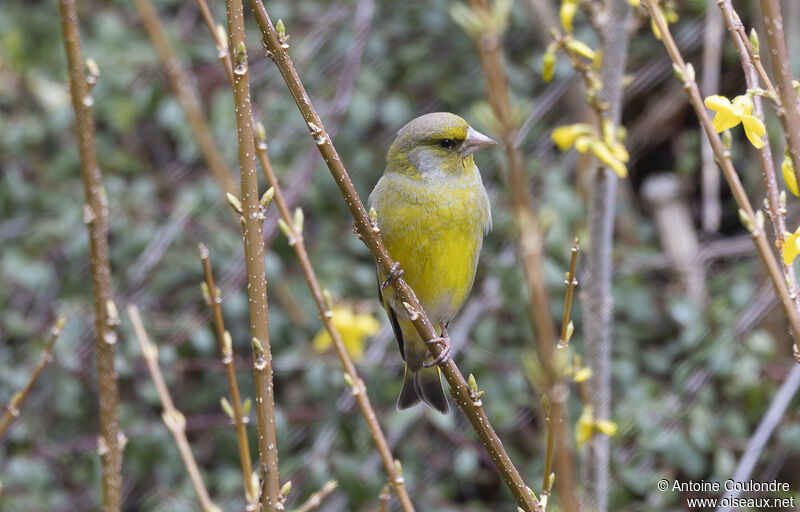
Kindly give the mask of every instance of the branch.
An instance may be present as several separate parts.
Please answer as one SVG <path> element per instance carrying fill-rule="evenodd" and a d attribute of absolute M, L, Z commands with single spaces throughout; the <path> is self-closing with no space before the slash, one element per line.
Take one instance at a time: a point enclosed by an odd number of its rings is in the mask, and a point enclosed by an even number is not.
<path fill-rule="evenodd" d="M 766 202 L 766 211 L 771 222 L 779 254 L 782 255 L 786 231 L 787 233 L 785 199 L 782 202 L 776 176 L 769 138 L 765 137 L 763 146 L 759 151 L 762 174 L 767 195 Z M 759 54 L 754 50 L 749 40 L 746 36 L 738 15 L 733 8 L 731 0 L 723 0 L 718 3 L 730 35 L 736 47 L 744 73 L 748 90 L 753 90 L 758 88 L 759 73 L 755 64 L 760 62 Z M 786 265 L 780 257 L 781 266 L 790 297 L 794 300 L 795 308 L 800 311 L 800 297 L 797 280 L 793 265 Z M 765 124 L 765 117 L 762 105 L 762 98 L 758 95 L 753 95 L 754 114 Z M 769 88 L 773 87 L 768 81 L 764 84 Z"/>
<path fill-rule="evenodd" d="M 355 221 L 355 229 L 374 257 L 379 269 L 388 275 L 394 263 L 387 251 L 378 233 L 376 233 L 345 169 L 295 70 L 294 66 L 286 51 L 288 47 L 285 36 L 279 37 L 262 3 L 258 0 L 248 0 L 262 34 L 262 41 L 285 81 L 309 129 L 318 149 L 322 155 Z M 453 361 L 449 360 L 440 366 L 457 404 L 469 419 L 481 442 L 490 454 L 504 481 L 519 505 L 527 512 L 538 510 L 538 504 L 509 458 L 483 410 L 481 402 L 472 396 L 462 375 Z M 424 340 L 432 340 L 438 336 L 427 316 L 403 278 L 392 281 L 392 285 L 400 298 L 409 305 L 409 312 L 413 324 Z M 441 346 L 433 346 L 434 356 L 438 356 L 441 351 Z"/>
<path fill-rule="evenodd" d="M 780 105 L 777 112 L 783 127 L 796 178 L 800 181 L 800 106 L 797 95 L 792 84 L 791 63 L 788 53 L 783 28 L 783 22 L 780 7 L 777 0 L 760 0 L 764 26 L 770 51 L 773 71 L 776 75 L 775 85 L 777 96 L 780 100 Z"/>
<path fill-rule="evenodd" d="M 67 318 L 62 316 L 58 318 L 50 330 L 50 337 L 47 344 L 43 350 L 39 361 L 33 369 L 26 385 L 18 392 L 12 396 L 6 408 L 6 411 L 0 424 L 0 438 L 13 420 L 17 418 L 20 413 L 19 409 L 38 378 L 48 363 L 52 362 L 52 351 L 55 343 L 59 336 Z"/>
<path fill-rule="evenodd" d="M 348 353 L 340 334 L 333 324 L 333 314 L 322 290 L 307 253 L 301 226 L 298 226 L 289 210 L 269 159 L 265 139 L 261 138 L 256 145 L 257 156 L 269 184 L 274 192 L 274 200 L 287 231 L 287 236 L 301 266 L 307 284 L 316 304 L 319 317 L 330 335 L 339 358 L 344 369 L 347 382 L 358 404 L 383 463 L 385 469 L 404 512 L 413 512 L 414 508 L 404 484 L 402 473 L 398 470 L 387 441 L 370 402 L 365 383 L 359 376 L 353 362 Z M 263 135 L 263 127 L 259 126 L 259 132 Z"/>
<path fill-rule="evenodd" d="M 253 507 L 253 509 L 257 508 L 258 493 L 258 485 L 254 485 L 252 475 L 251 458 L 246 427 L 248 421 L 243 409 L 235 373 L 234 358 L 231 336 L 225 328 L 221 308 L 222 298 L 220 292 L 215 284 L 210 262 L 208 250 L 205 245 L 199 244 L 199 251 L 205 278 L 203 291 L 212 312 L 217 340 L 221 355 L 221 361 L 225 368 L 232 401 L 232 415 L 230 415 L 236 433 L 239 456 L 247 503 Z"/>
<path fill-rule="evenodd" d="M 693 76 L 693 71 L 690 72 L 677 47 L 667 24 L 660 9 L 654 0 L 644 0 L 645 5 L 662 36 L 662 41 L 674 64 L 676 71 L 683 83 L 683 87 L 697 116 L 705 131 L 719 165 L 732 191 L 734 198 L 742 211 L 742 215 L 747 221 L 755 247 L 772 283 L 790 327 L 796 348 L 800 352 L 800 314 L 796 308 L 787 288 L 778 264 L 770 248 L 763 229 L 760 225 L 732 162 L 729 151 L 725 149 L 719 136 L 714 129 Z"/>
<path fill-rule="evenodd" d="M 338 484 L 337 480 L 331 480 L 326 482 L 321 489 L 310 496 L 295 512 L 308 512 L 320 506 L 323 500 L 332 492 L 337 488 Z"/>
<path fill-rule="evenodd" d="M 261 506 L 265 512 L 275 511 L 280 504 L 277 444 L 274 408 L 274 394 L 271 353 L 269 335 L 267 293 L 264 260 L 263 231 L 264 209 L 260 202 L 256 170 L 254 134 L 248 73 L 242 0 L 226 0 L 229 41 L 228 48 L 232 48 L 234 82 L 233 82 L 242 196 L 241 217 L 248 282 L 252 343 L 254 358 L 255 396 L 257 417 L 259 458 L 264 477 L 261 499 Z"/>
<path fill-rule="evenodd" d="M 88 230 L 90 246 L 90 270 L 93 288 L 96 338 L 95 347 L 98 381 L 100 431 L 98 447 L 102 468 L 103 512 L 119 512 L 122 508 L 122 452 L 125 441 L 119 422 L 119 391 L 114 359 L 118 337 L 116 331 L 120 316 L 112 298 L 108 238 L 108 202 L 101 180 L 101 175 L 95 148 L 95 130 L 92 112 L 93 99 L 86 79 L 81 49 L 77 15 L 74 0 L 59 0 L 63 40 L 67 57 L 71 100 L 76 120 L 76 130 L 85 198 L 83 217 Z M 96 79 L 97 71 L 92 69 L 92 77 Z"/>
<path fill-rule="evenodd" d="M 563 348 L 567 347 L 574 328 L 571 319 L 571 310 L 575 287 L 579 284 L 576 277 L 577 259 L 580 248 L 579 240 L 575 237 L 571 249 L 571 257 L 569 270 L 566 274 L 565 284 L 566 288 L 565 304 L 562 319 L 561 332 L 558 347 Z"/>
<path fill-rule="evenodd" d="M 127 310 L 144 358 L 163 406 L 162 419 L 176 442 L 177 447 L 204 512 L 222 512 L 220 508 L 213 503 L 204 484 L 186 436 L 186 419 L 182 413 L 176 409 L 170 395 L 159 366 L 157 347 L 151 344 L 142 322 L 138 308 L 134 305 L 129 305 Z"/>
<path fill-rule="evenodd" d="M 557 341 L 549 297 L 544 277 L 544 242 L 536 212 L 536 207 L 526 177 L 524 157 L 519 146 L 515 144 L 516 124 L 513 118 L 509 89 L 502 57 L 502 34 L 501 27 L 485 24 L 483 30 L 470 33 L 476 46 L 487 89 L 487 96 L 500 131 L 499 137 L 505 152 L 507 167 L 506 183 L 512 196 L 516 224 L 520 232 L 519 250 L 527 286 L 531 298 L 529 304 L 529 316 L 538 346 L 539 359 L 544 370 L 543 386 L 553 408 L 548 413 L 553 419 L 555 436 L 559 443 L 558 457 L 556 461 L 558 492 L 566 511 L 578 510 L 578 501 L 575 491 L 577 487 L 574 481 L 575 466 L 569 441 L 565 388 L 562 384 L 563 376 L 559 369 L 556 355 Z M 476 19 L 491 19 L 489 0 L 470 0 L 471 10 Z"/>
<path fill-rule="evenodd" d="M 222 156 L 204 116 L 200 102 L 195 91 L 191 86 L 191 81 L 186 72 L 182 67 L 169 42 L 162 24 L 150 0 L 134 0 L 139 11 L 151 41 L 158 54 L 171 87 L 186 113 L 187 119 L 207 164 L 224 193 L 235 193 L 236 185 L 231 173 Z"/>

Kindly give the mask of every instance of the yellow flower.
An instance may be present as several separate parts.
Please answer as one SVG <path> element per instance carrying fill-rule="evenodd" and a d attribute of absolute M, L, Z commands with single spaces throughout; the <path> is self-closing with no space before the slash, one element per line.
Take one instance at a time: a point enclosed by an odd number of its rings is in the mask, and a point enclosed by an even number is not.
<path fill-rule="evenodd" d="M 573 19 L 577 11 L 579 0 L 564 0 L 561 5 L 559 14 L 561 23 L 564 29 L 567 33 L 571 33 L 573 30 Z"/>
<path fill-rule="evenodd" d="M 766 132 L 764 124 L 756 117 L 752 115 L 753 105 L 752 100 L 746 95 L 736 96 L 732 102 L 723 96 L 713 95 L 705 99 L 705 106 L 716 113 L 713 120 L 713 127 L 718 134 L 741 123 L 748 138 L 753 146 L 759 149 L 765 144 L 762 139 Z"/>
<path fill-rule="evenodd" d="M 616 434 L 618 428 L 616 423 L 610 420 L 600 420 L 595 423 L 595 428 L 597 431 L 610 437 Z"/>
<path fill-rule="evenodd" d="M 547 83 L 551 81 L 554 73 L 554 69 L 556 61 L 556 56 L 554 52 L 549 50 L 544 53 L 543 59 L 543 69 L 542 73 L 544 82 Z"/>
<path fill-rule="evenodd" d="M 798 244 L 798 240 L 800 237 L 800 226 L 794 233 L 784 233 L 784 244 L 782 252 L 783 261 L 787 266 L 792 264 L 800 252 L 800 247 Z"/>
<path fill-rule="evenodd" d="M 333 315 L 332 320 L 334 328 L 339 332 L 346 350 L 354 360 L 358 361 L 363 357 L 364 347 L 366 338 L 378 332 L 380 324 L 372 315 L 357 313 L 349 305 L 338 305 L 333 308 Z M 332 344 L 331 336 L 326 329 L 322 329 L 313 339 L 312 345 L 315 352 L 320 353 L 328 349 Z"/>
<path fill-rule="evenodd" d="M 575 428 L 575 435 L 577 447 L 581 449 L 583 445 L 590 440 L 593 434 L 594 428 L 593 410 L 591 406 L 585 406 L 579 418 Z"/>
<path fill-rule="evenodd" d="M 793 164 L 789 155 L 786 155 L 783 161 L 781 166 L 785 183 L 789 191 L 794 195 L 800 197 L 800 193 L 798 190 L 798 184 L 796 180 L 796 176 L 794 170 Z"/>
<path fill-rule="evenodd" d="M 627 151 L 623 149 L 624 153 L 617 150 L 616 153 L 610 149 L 608 145 L 601 141 L 597 140 L 591 144 L 590 148 L 593 154 L 602 162 L 609 166 L 621 178 L 625 178 L 627 175 L 627 168 L 624 161 L 618 157 L 618 155 L 624 157 L 627 161 Z"/>
<path fill-rule="evenodd" d="M 581 136 L 588 135 L 593 133 L 593 129 L 590 125 L 583 123 L 577 123 L 577 124 L 561 126 L 555 129 L 552 134 L 551 137 L 560 150 L 565 151 L 576 144 L 576 139 Z"/>

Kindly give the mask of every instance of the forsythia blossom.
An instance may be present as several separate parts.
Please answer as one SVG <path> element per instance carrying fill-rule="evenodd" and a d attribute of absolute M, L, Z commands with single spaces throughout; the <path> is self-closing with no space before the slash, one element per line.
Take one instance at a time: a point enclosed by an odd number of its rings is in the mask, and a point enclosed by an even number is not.
<path fill-rule="evenodd" d="M 723 96 L 715 95 L 705 98 L 705 106 L 716 113 L 713 122 L 713 128 L 719 133 L 734 127 L 741 123 L 748 138 L 756 149 L 760 149 L 765 144 L 762 138 L 766 132 L 764 124 L 756 117 L 752 115 L 753 103 L 750 97 L 746 95 L 736 96 L 732 102 Z"/>
<path fill-rule="evenodd" d="M 623 178 L 627 176 L 627 163 L 629 159 L 629 155 L 623 144 L 619 142 L 613 126 L 607 123 L 609 129 L 604 129 L 603 137 L 599 136 L 593 126 L 583 123 L 558 127 L 552 134 L 552 139 L 561 150 L 565 151 L 573 146 L 581 153 L 586 153 L 587 150 L 592 152 L 600 161 L 612 169 L 619 177 Z"/>
<path fill-rule="evenodd" d="M 586 405 L 583 409 L 575 428 L 576 445 L 580 448 L 591 439 L 595 432 L 599 432 L 608 436 L 613 436 L 617 431 L 617 426 L 615 422 L 608 420 L 594 420 L 593 407 Z"/>
<path fill-rule="evenodd" d="M 334 327 L 339 333 L 347 351 L 354 360 L 358 361 L 363 357 L 364 347 L 366 338 L 378 332 L 380 324 L 372 315 L 357 313 L 349 306 L 339 305 L 334 307 L 332 320 Z M 332 340 L 328 331 L 324 328 L 314 337 L 312 345 L 315 352 L 323 352 L 331 346 Z"/>
<path fill-rule="evenodd" d="M 800 197 L 800 191 L 799 191 L 793 164 L 791 159 L 789 155 L 787 154 L 784 159 L 781 167 L 785 183 L 789 191 L 794 195 Z"/>
<path fill-rule="evenodd" d="M 782 254 L 785 265 L 791 265 L 800 252 L 800 246 L 797 245 L 800 238 L 800 226 L 798 229 L 793 233 L 784 232 L 784 244 Z"/>

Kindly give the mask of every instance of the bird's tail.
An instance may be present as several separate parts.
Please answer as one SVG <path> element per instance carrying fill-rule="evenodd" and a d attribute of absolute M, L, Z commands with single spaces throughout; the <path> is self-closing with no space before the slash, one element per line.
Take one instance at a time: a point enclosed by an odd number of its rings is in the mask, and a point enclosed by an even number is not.
<path fill-rule="evenodd" d="M 404 375 L 403 387 L 397 402 L 397 406 L 398 410 L 406 409 L 421 401 L 444 414 L 448 414 L 449 408 L 448 403 L 441 384 L 439 367 L 435 366 L 430 368 L 422 368 L 416 371 L 410 370 L 406 364 Z"/>

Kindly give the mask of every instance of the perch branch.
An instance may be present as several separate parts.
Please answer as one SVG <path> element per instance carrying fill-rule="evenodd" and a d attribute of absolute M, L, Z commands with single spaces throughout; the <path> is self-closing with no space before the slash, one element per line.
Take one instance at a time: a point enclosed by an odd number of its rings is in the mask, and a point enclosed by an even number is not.
<path fill-rule="evenodd" d="M 320 490 L 312 494 L 295 512 L 309 512 L 320 506 L 323 500 L 332 492 L 337 488 L 338 484 L 337 480 L 331 480 L 326 482 Z"/>
<path fill-rule="evenodd" d="M 271 164 L 267 151 L 267 145 L 265 139 L 259 139 L 256 144 L 257 156 L 269 184 L 274 189 L 274 200 L 280 215 L 288 229 L 289 243 L 295 251 L 309 289 L 315 301 L 319 317 L 330 335 L 339 358 L 349 380 L 348 384 L 358 404 L 383 463 L 385 469 L 404 512 L 412 512 L 414 508 L 404 484 L 404 478 L 398 471 L 388 443 L 369 399 L 366 386 L 359 376 L 355 366 L 347 351 L 340 334 L 333 323 L 333 314 L 326 300 L 310 261 L 305 245 L 302 231 L 295 223 L 287 205 Z"/>
<path fill-rule="evenodd" d="M 355 229 L 374 257 L 380 270 L 388 274 L 394 264 L 378 233 L 374 231 L 366 211 L 330 139 L 305 90 L 287 53 L 288 45 L 284 36 L 280 39 L 261 0 L 248 0 L 262 34 L 262 41 L 285 81 L 321 154 L 333 177 L 355 221 Z M 440 366 L 457 404 L 467 417 L 517 503 L 527 512 L 540 510 L 537 502 L 509 458 L 484 412 L 481 402 L 472 395 L 463 376 L 451 358 Z M 406 282 L 401 278 L 391 282 L 400 298 L 409 305 L 409 312 L 413 324 L 424 340 L 432 340 L 439 336 Z M 442 347 L 433 345 L 434 356 L 438 356 Z"/>

